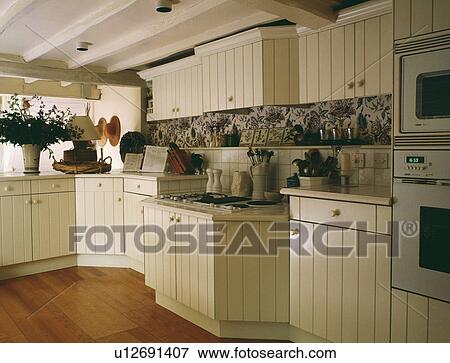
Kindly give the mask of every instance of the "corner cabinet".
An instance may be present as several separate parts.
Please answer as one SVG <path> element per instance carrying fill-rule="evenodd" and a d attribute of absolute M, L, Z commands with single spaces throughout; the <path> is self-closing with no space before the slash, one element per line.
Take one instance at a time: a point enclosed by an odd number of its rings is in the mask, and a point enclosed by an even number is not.
<path fill-rule="evenodd" d="M 291 232 L 290 281 L 290 319 L 291 325 L 332 342 L 390 342 L 390 308 L 391 294 L 390 271 L 390 255 L 391 239 L 388 222 L 390 218 L 390 207 L 308 198 L 290 197 L 291 216 L 290 227 Z M 359 221 L 364 224 L 346 225 L 347 221 Z"/>
<path fill-rule="evenodd" d="M 299 29 L 299 100 L 301 104 L 358 97 L 374 96 L 393 92 L 393 30 L 392 9 L 389 7 L 379 10 L 380 15 L 371 17 L 354 22 L 342 21 L 329 27 L 313 31 L 306 29 Z"/>
<path fill-rule="evenodd" d="M 298 40 L 295 27 L 273 27 L 257 28 L 194 48 L 195 53 L 201 57 L 203 77 L 203 112 L 226 110 L 265 105 L 278 105 L 299 104 L 298 72 L 299 68 L 298 57 Z"/>
<path fill-rule="evenodd" d="M 195 57 L 189 57 L 181 60 L 140 72 L 139 75 L 152 85 L 152 107 L 147 115 L 147 121 L 151 121 L 169 119 L 198 116 L 203 113 L 202 98 L 202 72 L 199 58 Z"/>

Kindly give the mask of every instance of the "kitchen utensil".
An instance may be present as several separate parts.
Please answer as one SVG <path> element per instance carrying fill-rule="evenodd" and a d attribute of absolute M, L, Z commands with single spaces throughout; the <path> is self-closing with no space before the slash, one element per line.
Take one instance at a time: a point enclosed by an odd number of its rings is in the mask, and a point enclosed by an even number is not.
<path fill-rule="evenodd" d="M 265 198 L 264 193 L 267 188 L 267 182 L 268 168 L 269 164 L 267 162 L 263 162 L 256 165 L 252 165 L 250 168 L 250 173 L 253 183 L 253 188 L 252 199 L 258 199 L 262 200 Z"/>

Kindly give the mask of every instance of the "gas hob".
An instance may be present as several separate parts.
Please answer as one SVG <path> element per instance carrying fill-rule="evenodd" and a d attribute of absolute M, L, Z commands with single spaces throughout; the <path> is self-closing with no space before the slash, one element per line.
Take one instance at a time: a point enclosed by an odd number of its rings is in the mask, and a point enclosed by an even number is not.
<path fill-rule="evenodd" d="M 191 205 L 208 209 L 212 208 L 227 211 L 236 211 L 251 207 L 244 202 L 251 201 L 251 198 L 245 197 L 229 196 L 224 194 L 212 193 L 194 193 L 192 194 L 168 194 L 158 195 L 156 199 L 176 205 L 178 204 Z"/>

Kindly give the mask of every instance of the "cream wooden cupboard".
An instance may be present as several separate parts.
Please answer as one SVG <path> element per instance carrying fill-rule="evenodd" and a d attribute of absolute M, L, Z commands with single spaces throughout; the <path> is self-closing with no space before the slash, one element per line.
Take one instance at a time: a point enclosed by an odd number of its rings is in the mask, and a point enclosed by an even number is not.
<path fill-rule="evenodd" d="M 202 114 L 203 110 L 202 103 L 202 72 L 199 58 L 193 57 L 173 62 L 156 68 L 144 71 L 139 73 L 141 77 L 152 83 L 153 113 L 148 115 L 148 121 L 197 116 Z"/>
<path fill-rule="evenodd" d="M 0 220 L 1 224 L 0 251 L 0 266 L 6 266 L 76 254 L 76 249 L 71 250 L 69 243 L 69 227 L 75 225 L 75 198 L 73 177 L 69 179 L 41 179 L 43 180 L 1 182 L 3 188 L 0 194 Z"/>
<path fill-rule="evenodd" d="M 122 226 L 124 221 L 123 178 L 76 178 L 76 201 L 77 205 L 76 212 L 76 225 L 80 227 L 84 226 L 88 229 L 95 226 L 99 227 Z M 92 246 L 89 245 L 84 237 L 77 245 L 79 254 L 121 255 L 125 254 L 125 250 L 121 244 L 121 237 L 119 233 L 114 233 L 112 237 L 112 243 L 109 242 L 105 233 L 96 233 L 92 235 Z"/>
<path fill-rule="evenodd" d="M 306 29 L 299 29 L 299 103 L 308 103 L 357 97 L 372 96 L 388 93 L 392 93 L 393 83 L 393 24 L 391 7 L 387 7 L 377 11 L 378 15 L 366 18 L 351 22 L 347 20 L 338 22 L 332 26 L 313 31 Z"/>
<path fill-rule="evenodd" d="M 290 321 L 293 326 L 333 342 L 390 342 L 390 252 L 391 237 L 387 228 L 390 217 L 390 207 L 310 198 L 290 197 L 291 217 L 290 227 L 291 231 L 290 282 Z M 347 224 L 348 221 L 359 221 L 363 224 Z"/>
<path fill-rule="evenodd" d="M 446 0 L 394 0 L 394 33 L 395 40 L 399 40 L 403 39 L 446 30 L 450 29 L 450 2 Z"/>
<path fill-rule="evenodd" d="M 295 104 L 299 102 L 298 91 L 298 42 L 295 27 L 268 27 L 254 29 L 210 43 L 195 48 L 195 53 L 202 58 L 203 86 L 203 112 L 225 110 L 264 105 L 282 105 Z"/>
<path fill-rule="evenodd" d="M 273 223 L 268 221 L 249 221 L 243 224 L 238 221 L 216 221 L 210 217 L 197 213 L 147 204 L 144 209 L 145 223 L 160 226 L 162 231 L 167 231 L 167 241 L 163 249 L 146 253 L 145 268 L 146 285 L 156 289 L 157 293 L 169 298 L 211 319 L 222 321 L 267 322 L 289 322 L 289 253 L 287 247 L 281 248 L 279 255 L 265 255 L 258 244 L 254 255 L 242 253 L 239 248 L 235 254 L 225 254 L 221 249 L 234 248 L 236 241 L 243 241 L 244 235 L 250 236 L 253 230 L 260 233 L 263 246 L 268 247 L 270 233 L 282 238 L 284 233 L 287 241 L 287 225 L 274 227 L 271 233 L 267 231 Z M 148 232 L 145 239 L 147 248 L 156 246 L 160 241 L 156 234 Z M 200 244 L 188 244 L 192 238 Z M 223 238 L 213 233 L 220 233 Z"/>

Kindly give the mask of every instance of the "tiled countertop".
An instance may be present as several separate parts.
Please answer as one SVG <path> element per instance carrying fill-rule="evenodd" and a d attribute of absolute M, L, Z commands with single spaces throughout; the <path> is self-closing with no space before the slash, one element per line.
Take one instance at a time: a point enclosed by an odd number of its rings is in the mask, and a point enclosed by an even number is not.
<path fill-rule="evenodd" d="M 314 198 L 325 199 L 343 201 L 391 206 L 392 202 L 391 188 L 387 186 L 364 185 L 350 186 L 347 187 L 338 185 L 319 185 L 319 186 L 288 188 L 281 189 L 281 193 L 287 195 Z"/>

